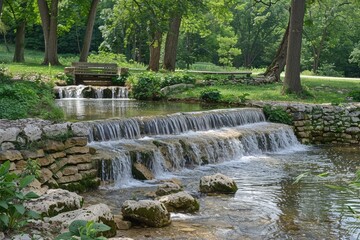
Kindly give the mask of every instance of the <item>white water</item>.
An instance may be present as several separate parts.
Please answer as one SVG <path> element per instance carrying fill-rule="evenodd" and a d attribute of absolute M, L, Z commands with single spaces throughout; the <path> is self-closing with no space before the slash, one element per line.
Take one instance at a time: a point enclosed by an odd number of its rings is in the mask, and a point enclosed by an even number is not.
<path fill-rule="evenodd" d="M 59 86 L 54 89 L 57 91 L 59 99 L 74 98 L 94 98 L 98 99 L 107 98 L 117 99 L 121 98 L 127 99 L 128 97 L 128 91 L 127 87 L 111 86 L 99 86 L 71 85 L 69 86 Z"/>

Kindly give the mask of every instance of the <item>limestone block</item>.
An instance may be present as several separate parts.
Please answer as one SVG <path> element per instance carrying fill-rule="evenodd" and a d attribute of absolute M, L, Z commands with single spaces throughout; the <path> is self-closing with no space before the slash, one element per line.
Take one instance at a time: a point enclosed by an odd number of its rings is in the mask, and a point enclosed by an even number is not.
<path fill-rule="evenodd" d="M 27 163 L 27 161 L 23 160 L 19 160 L 21 161 L 18 161 L 14 164 L 16 164 L 16 169 L 18 170 L 22 170 L 26 167 Z"/>
<path fill-rule="evenodd" d="M 162 196 L 170 194 L 175 193 L 182 191 L 182 187 L 179 185 L 175 183 L 171 182 L 165 182 L 157 187 L 156 194 L 158 196 Z"/>
<path fill-rule="evenodd" d="M 66 157 L 66 153 L 62 151 L 58 152 L 56 152 L 48 155 L 55 159 L 63 158 Z"/>
<path fill-rule="evenodd" d="M 75 123 L 71 124 L 71 129 L 74 135 L 80 137 L 85 137 L 89 136 L 90 132 L 90 127 L 84 123 L 78 122 L 79 123 Z"/>
<path fill-rule="evenodd" d="M 43 150 L 42 149 L 39 149 L 31 151 L 29 150 L 22 150 L 20 151 L 24 159 L 35 159 L 40 158 L 45 156 L 45 154 Z"/>
<path fill-rule="evenodd" d="M 0 151 L 11 150 L 15 150 L 15 145 L 13 143 L 9 142 L 3 142 L 0 147 Z"/>
<path fill-rule="evenodd" d="M 132 168 L 132 172 L 133 176 L 135 179 L 144 180 L 150 180 L 154 179 L 154 176 L 150 170 L 144 165 L 140 163 L 137 162 L 133 164 Z"/>
<path fill-rule="evenodd" d="M 44 134 L 47 136 L 55 136 L 67 134 L 69 129 L 69 123 L 65 122 L 67 123 L 63 123 L 48 125 L 43 127 Z"/>
<path fill-rule="evenodd" d="M 120 230 L 126 230 L 130 229 L 132 224 L 130 223 L 132 222 L 128 221 L 123 220 L 123 219 L 122 215 L 114 215 L 114 220 L 116 224 L 117 229 Z"/>
<path fill-rule="evenodd" d="M 65 150 L 66 154 L 82 154 L 89 153 L 89 147 L 85 146 L 83 147 L 79 147 L 75 146 Z"/>
<path fill-rule="evenodd" d="M 345 131 L 346 133 L 355 134 L 359 133 L 360 132 L 360 128 L 358 127 L 349 127 L 351 128 L 347 128 Z"/>
<path fill-rule="evenodd" d="M 207 176 L 203 176 L 200 180 L 200 192 L 207 193 L 235 193 L 238 189 L 236 184 L 234 180 L 222 174 L 218 173 L 213 175 Z"/>
<path fill-rule="evenodd" d="M 22 160 L 23 158 L 21 152 L 17 150 L 7 150 L 3 151 L 0 151 L 0 161 L 4 161 L 9 160 L 9 161 Z"/>
<path fill-rule="evenodd" d="M 52 180 L 53 174 L 50 170 L 46 168 L 43 168 L 41 169 L 40 182 L 43 184 L 47 182 L 48 182 L 51 178 Z"/>
<path fill-rule="evenodd" d="M 11 128 L 4 129 L 0 129 L 0 143 L 7 142 L 16 142 L 18 136 L 21 131 L 19 128 L 13 127 L 9 127 Z"/>
<path fill-rule="evenodd" d="M 42 135 L 42 130 L 36 125 L 32 124 L 28 124 L 23 130 L 23 131 L 25 135 L 29 141 L 36 141 L 41 139 Z"/>
<path fill-rule="evenodd" d="M 79 171 L 80 174 L 84 177 L 93 177 L 93 178 L 97 177 L 98 171 L 97 169 L 93 169 L 91 170 L 83 171 Z"/>
<path fill-rule="evenodd" d="M 41 158 L 38 158 L 37 160 L 38 164 L 42 167 L 44 166 L 48 166 L 55 162 L 55 159 L 49 155 L 46 156 Z"/>
<path fill-rule="evenodd" d="M 70 155 L 66 158 L 68 158 L 68 163 L 71 164 L 76 164 L 87 163 L 92 162 L 92 159 L 90 154 L 82 154 L 80 155 Z"/>
<path fill-rule="evenodd" d="M 73 137 L 68 139 L 65 141 L 65 145 L 67 149 L 68 148 L 76 146 L 82 147 L 87 145 L 88 141 L 86 137 Z"/>
<path fill-rule="evenodd" d="M 73 182 L 80 181 L 82 179 L 82 175 L 78 173 L 74 175 L 64 176 L 60 177 L 57 181 L 57 183 L 61 184 Z"/>
<path fill-rule="evenodd" d="M 26 202 L 25 205 L 27 208 L 37 212 L 43 216 L 50 217 L 58 215 L 60 213 L 80 209 L 82 205 L 83 201 L 83 197 L 73 192 L 70 192 L 66 190 L 60 189 L 49 189 L 43 195 L 36 199 Z"/>
<path fill-rule="evenodd" d="M 163 196 L 158 199 L 161 203 L 163 203 L 169 212 L 182 212 L 189 213 L 194 212 L 199 210 L 199 201 L 186 192 L 182 191 L 183 192 L 174 193 L 169 195 Z"/>
<path fill-rule="evenodd" d="M 65 148 L 65 147 L 64 143 L 57 141 L 51 140 L 47 140 L 44 145 L 44 151 L 48 152 L 50 153 L 63 151 Z"/>
<path fill-rule="evenodd" d="M 93 164 L 91 163 L 85 163 L 81 164 L 78 164 L 77 167 L 79 171 L 89 170 L 94 168 Z"/>
<path fill-rule="evenodd" d="M 110 231 L 105 233 L 104 237 L 111 237 L 115 236 L 116 232 L 116 226 L 113 215 L 110 209 L 107 205 L 103 204 L 96 204 L 85 208 L 76 210 L 69 212 L 61 213 L 56 216 L 50 218 L 49 221 L 51 223 L 55 223 L 61 226 L 63 230 L 67 229 L 71 223 L 75 220 L 81 220 L 90 221 L 101 222 L 111 227 Z"/>
<path fill-rule="evenodd" d="M 68 164 L 69 161 L 68 158 L 62 158 L 58 160 L 49 167 L 50 170 L 54 173 L 58 172 L 59 170 L 67 164 Z"/>
<path fill-rule="evenodd" d="M 60 171 L 62 172 L 63 176 L 73 175 L 78 173 L 78 168 L 75 166 L 68 166 L 64 168 Z"/>
<path fill-rule="evenodd" d="M 162 203 L 156 200 L 142 200 L 138 201 L 128 200 L 123 203 L 122 212 L 124 220 L 128 220 L 134 222 L 142 223 L 148 226 L 153 227 L 161 227 L 169 225 L 171 223 L 170 214 Z"/>

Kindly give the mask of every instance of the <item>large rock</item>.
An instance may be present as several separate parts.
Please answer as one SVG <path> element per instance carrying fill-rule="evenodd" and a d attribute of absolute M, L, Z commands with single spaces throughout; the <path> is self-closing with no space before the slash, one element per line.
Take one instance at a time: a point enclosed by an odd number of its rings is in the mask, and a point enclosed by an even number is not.
<path fill-rule="evenodd" d="M 0 143 L 5 142 L 13 142 L 17 141 L 17 138 L 18 134 L 22 131 L 18 128 L 14 127 L 9 127 L 11 128 L 4 129 L 0 129 Z"/>
<path fill-rule="evenodd" d="M 71 129 L 74 135 L 77 136 L 84 136 L 86 137 L 90 135 L 90 127 L 83 123 L 79 122 L 80 123 L 74 123 L 71 125 Z"/>
<path fill-rule="evenodd" d="M 29 141 L 36 141 L 41 139 L 42 135 L 42 130 L 36 125 L 32 124 L 28 124 L 23 130 L 25 135 Z"/>
<path fill-rule="evenodd" d="M 144 224 L 151 227 L 161 227 L 169 225 L 171 223 L 170 214 L 162 203 L 156 200 L 142 200 L 138 201 L 128 200 L 124 202 L 122 208 L 122 212 L 124 220 L 128 220 L 135 223 L 139 223 Z"/>
<path fill-rule="evenodd" d="M 63 212 L 71 211 L 73 210 L 80 209 L 83 203 L 83 198 L 77 194 L 66 190 L 60 189 L 49 189 L 47 192 L 38 198 L 28 202 L 24 205 L 29 209 L 33 210 L 44 216 L 51 217 Z"/>
<path fill-rule="evenodd" d="M 158 200 L 165 205 L 165 206 L 169 212 L 184 212 L 189 213 L 194 212 L 199 210 L 199 203 L 197 199 L 196 199 L 186 192 L 185 193 L 184 191 L 176 193 L 160 197 Z"/>
<path fill-rule="evenodd" d="M 176 193 L 182 191 L 182 187 L 179 185 L 175 183 L 171 182 L 166 182 L 160 185 L 159 185 L 156 191 L 156 195 L 159 196 L 170 195 L 168 194 Z"/>
<path fill-rule="evenodd" d="M 67 229 L 71 223 L 75 220 L 83 220 L 88 221 L 101 222 L 112 228 L 109 231 L 101 233 L 106 237 L 112 237 L 116 235 L 116 226 L 113 215 L 109 207 L 105 204 L 100 204 L 92 205 L 88 207 L 69 212 L 62 213 L 47 220 L 51 223 L 56 223 L 62 226 L 63 230 Z"/>
<path fill-rule="evenodd" d="M 17 150 L 7 150 L 3 151 L 0 151 L 0 161 L 4 161 L 8 160 L 11 161 L 22 160 L 23 158 L 21 152 Z"/>
<path fill-rule="evenodd" d="M 51 124 L 53 125 L 44 126 L 43 130 L 46 136 L 50 136 L 52 137 L 67 134 L 69 129 L 69 123 L 65 122 L 66 123 Z"/>
<path fill-rule="evenodd" d="M 207 193 L 235 193 L 238 189 L 236 184 L 234 180 L 222 174 L 218 173 L 217 174 L 209 176 L 205 176 L 200 179 L 200 192 Z"/>
<path fill-rule="evenodd" d="M 135 162 L 132 167 L 132 173 L 134 178 L 140 180 L 150 180 L 154 179 L 154 176 L 150 170 L 144 165 L 140 163 L 136 162 Z"/>

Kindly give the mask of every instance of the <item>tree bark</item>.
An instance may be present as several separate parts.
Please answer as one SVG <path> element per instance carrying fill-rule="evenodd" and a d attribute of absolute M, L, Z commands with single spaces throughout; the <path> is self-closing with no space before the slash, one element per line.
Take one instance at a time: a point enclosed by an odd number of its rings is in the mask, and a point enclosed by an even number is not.
<path fill-rule="evenodd" d="M 15 46 L 15 50 L 13 60 L 13 62 L 25 62 L 24 54 L 25 42 L 25 31 L 26 23 L 27 22 L 23 21 L 19 23 L 16 29 Z"/>
<path fill-rule="evenodd" d="M 159 71 L 159 64 L 161 49 L 162 32 L 156 31 L 152 42 L 150 45 L 150 56 L 149 67 L 148 69 L 155 72 Z"/>
<path fill-rule="evenodd" d="M 280 75 L 282 71 L 283 71 L 286 64 L 286 58 L 288 43 L 289 28 L 290 22 L 289 22 L 287 26 L 286 30 L 284 34 L 280 45 L 272 62 L 267 68 L 264 74 L 265 78 L 267 78 L 269 83 L 270 82 L 280 82 Z"/>
<path fill-rule="evenodd" d="M 3 1 L 4 0 L 0 0 L 0 17 L 2 13 Z"/>
<path fill-rule="evenodd" d="M 166 70 L 171 71 L 175 71 L 176 63 L 177 48 L 179 36 L 180 27 L 181 23 L 181 16 L 176 16 L 170 20 L 169 32 L 167 34 L 165 46 L 165 50 L 163 68 Z"/>
<path fill-rule="evenodd" d="M 286 66 L 285 77 L 283 87 L 283 91 L 286 93 L 295 93 L 299 94 L 302 90 L 300 78 L 300 65 L 301 49 L 302 39 L 303 23 L 305 11 L 305 0 L 292 0 L 291 5 L 290 27 L 289 32 L 288 47 L 286 61 Z"/>
<path fill-rule="evenodd" d="M 94 24 L 95 22 L 96 12 L 97 6 L 100 0 L 92 0 L 90 9 L 87 21 L 87 25 L 85 35 L 84 37 L 82 50 L 81 52 L 79 61 L 82 62 L 87 62 L 87 60 L 89 53 L 91 42 L 93 31 Z"/>
<path fill-rule="evenodd" d="M 46 0 L 38 0 L 38 3 L 44 36 L 45 47 L 45 51 L 43 64 L 46 65 L 50 64 L 53 65 L 61 65 L 58 59 L 57 50 L 57 27 L 58 19 L 57 21 L 58 15 L 58 0 L 51 0 L 51 5 L 50 10 L 47 4 Z"/>

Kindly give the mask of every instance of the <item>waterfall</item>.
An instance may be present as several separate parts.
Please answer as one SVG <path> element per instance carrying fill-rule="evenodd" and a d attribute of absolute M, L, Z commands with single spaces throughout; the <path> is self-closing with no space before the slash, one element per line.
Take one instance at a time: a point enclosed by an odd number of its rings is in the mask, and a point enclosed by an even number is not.
<path fill-rule="evenodd" d="M 89 122 L 91 146 L 100 149 L 108 148 L 117 154 L 112 160 L 112 166 L 103 166 L 112 169 L 104 172 L 100 179 L 114 181 L 117 186 L 132 177 L 131 170 L 132 163 L 137 162 L 141 163 L 151 171 L 156 178 L 160 178 L 163 174 L 188 168 L 192 168 L 207 164 L 214 164 L 239 159 L 244 156 L 250 156 L 295 149 L 304 149 L 296 138 L 291 127 L 287 125 L 266 122 L 262 111 L 258 109 L 245 108 L 239 109 L 218 110 L 188 113 L 181 113 L 162 116 L 105 121 Z"/>
<path fill-rule="evenodd" d="M 262 111 L 258 109 L 243 108 L 239 109 L 215 110 L 203 112 L 180 113 L 163 116 L 147 117 L 103 121 L 95 121 L 91 123 L 89 140 L 99 141 L 118 140 L 123 138 L 132 139 L 148 136 L 159 135 L 174 135 L 192 131 L 204 131 L 214 129 L 219 129 L 225 127 L 233 127 L 246 124 L 261 122 L 265 121 L 265 117 Z"/>
<path fill-rule="evenodd" d="M 126 87 L 112 86 L 103 86 L 99 87 L 99 86 L 72 85 L 70 86 L 59 86 L 55 87 L 55 90 L 59 99 L 68 98 L 106 98 L 119 99 L 128 98 L 128 88 Z"/>

